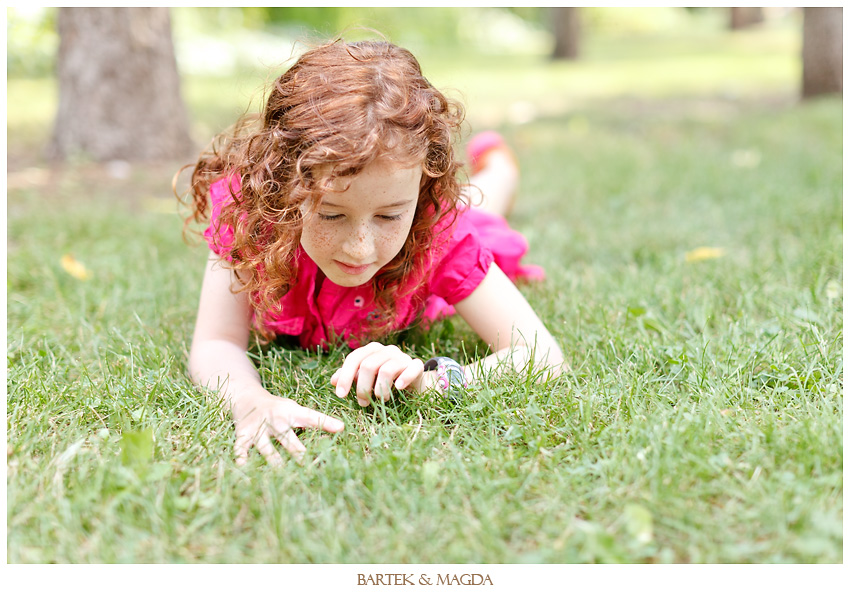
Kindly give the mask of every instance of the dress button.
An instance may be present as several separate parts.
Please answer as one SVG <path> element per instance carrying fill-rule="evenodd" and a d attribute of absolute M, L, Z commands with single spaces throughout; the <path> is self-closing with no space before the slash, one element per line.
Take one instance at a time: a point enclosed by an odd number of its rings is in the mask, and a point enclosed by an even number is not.
<path fill-rule="evenodd" d="M 365 301 L 363 297 L 359 296 L 356 296 L 354 300 L 354 306 L 358 308 L 360 308 L 364 305 Z"/>

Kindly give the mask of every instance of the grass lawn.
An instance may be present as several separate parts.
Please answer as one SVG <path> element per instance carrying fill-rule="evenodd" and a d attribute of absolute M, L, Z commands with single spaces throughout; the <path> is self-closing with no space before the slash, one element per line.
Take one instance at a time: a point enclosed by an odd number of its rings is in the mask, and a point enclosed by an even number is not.
<path fill-rule="evenodd" d="M 128 179 L 107 177 L 104 169 L 84 162 L 50 170 L 34 153 L 49 131 L 50 101 L 23 103 L 51 81 L 9 81 L 7 357 L 7 561 L 12 562 L 576 563 L 585 562 L 841 562 L 843 558 L 842 104 L 839 98 L 796 104 L 793 38 L 782 38 L 780 55 L 752 50 L 735 82 L 748 90 L 728 94 L 729 45 L 699 58 L 706 74 L 695 87 L 633 89 L 634 65 L 606 45 L 590 56 L 590 65 L 506 64 L 500 83 L 504 97 L 488 92 L 484 76 L 469 93 L 486 117 L 513 142 L 523 169 L 521 196 L 511 222 L 531 241 L 528 261 L 545 266 L 548 279 L 522 290 L 558 339 L 574 372 L 556 381 L 539 383 L 525 374 L 509 374 L 469 391 L 456 403 L 429 394 L 364 409 L 334 396 L 328 379 L 346 353 L 251 349 L 270 389 L 345 420 L 347 432 L 335 437 L 307 431 L 308 463 L 269 468 L 256 453 L 244 469 L 232 463 L 232 423 L 184 375 L 206 247 L 184 243 L 169 191 L 175 164 L 133 168 Z M 423 358 L 437 352 L 468 361 L 480 346 L 466 325 L 450 319 L 404 339 L 406 348 Z M 211 130 L 239 109 L 237 93 L 219 105 L 203 102 L 204 80 L 186 82 L 199 132 Z M 659 43 L 640 54 L 646 77 L 671 48 Z M 533 116 L 511 117 L 532 80 Z M 74 278 L 61 262 L 67 254 L 87 269 Z M 458 58 L 456 73 L 473 72 L 479 57 Z M 590 94 L 594 75 L 618 82 Z M 461 77 L 435 61 L 436 80 Z M 585 90 L 574 103 L 569 81 Z"/>

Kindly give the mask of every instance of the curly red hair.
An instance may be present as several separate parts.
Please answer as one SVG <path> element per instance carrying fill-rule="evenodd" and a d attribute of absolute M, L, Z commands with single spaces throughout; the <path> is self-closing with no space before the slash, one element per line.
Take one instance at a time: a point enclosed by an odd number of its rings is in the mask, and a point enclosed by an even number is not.
<path fill-rule="evenodd" d="M 395 292 L 413 271 L 426 266 L 427 252 L 439 220 L 455 213 L 460 194 L 459 163 L 451 146 L 464 118 L 463 107 L 434 88 L 423 75 L 419 63 L 409 51 L 385 41 L 345 42 L 340 38 L 305 52 L 273 85 L 260 117 L 243 116 L 231 130 L 219 136 L 200 156 L 191 176 L 190 199 L 192 212 L 185 223 L 208 221 L 210 184 L 226 176 L 239 176 L 242 190 L 221 210 L 220 224 L 231 228 L 235 234 L 228 259 L 251 300 L 258 332 L 268 341 L 274 335 L 262 325 L 266 314 L 274 311 L 298 275 L 295 254 L 300 242 L 303 204 L 313 209 L 338 177 L 355 175 L 377 159 L 389 159 L 406 166 L 422 165 L 424 173 L 413 224 L 401 252 L 371 280 L 380 315 L 368 333 L 374 336 L 387 331 L 395 316 Z"/>

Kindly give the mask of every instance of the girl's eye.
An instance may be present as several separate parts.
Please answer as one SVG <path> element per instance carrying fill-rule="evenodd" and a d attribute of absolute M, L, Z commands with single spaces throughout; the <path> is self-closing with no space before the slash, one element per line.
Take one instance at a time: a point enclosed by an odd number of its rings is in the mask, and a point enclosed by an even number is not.
<path fill-rule="evenodd" d="M 397 221 L 401 219 L 403 215 L 399 214 L 397 215 L 378 215 L 377 217 L 385 221 Z"/>
<path fill-rule="evenodd" d="M 322 213 L 318 214 L 320 219 L 324 221 L 334 221 L 339 219 L 343 217 L 341 214 L 331 215 L 320 214 Z"/>

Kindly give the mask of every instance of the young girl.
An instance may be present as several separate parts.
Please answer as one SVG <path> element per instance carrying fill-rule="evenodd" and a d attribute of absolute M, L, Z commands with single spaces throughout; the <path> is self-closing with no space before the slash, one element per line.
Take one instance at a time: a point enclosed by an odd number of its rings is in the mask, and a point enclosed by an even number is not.
<path fill-rule="evenodd" d="M 373 397 L 387 401 L 394 391 L 452 390 L 483 379 L 504 364 L 518 371 L 529 365 L 559 373 L 563 363 L 561 349 L 510 279 L 542 277 L 541 269 L 519 264 L 528 246 L 505 222 L 519 178 L 514 158 L 496 133 L 481 133 L 467 146 L 473 173 L 468 186 L 459 185 L 459 167 L 452 145 L 463 118 L 462 108 L 431 86 L 411 53 L 387 42 L 348 43 L 338 40 L 305 52 L 274 84 L 259 122 L 244 120 L 201 156 L 193 171 L 190 191 L 195 221 L 210 222 L 204 234 L 211 250 L 205 272 L 189 362 L 189 374 L 196 384 L 221 391 L 236 423 L 236 463 L 245 463 L 252 445 L 272 464 L 282 460 L 273 439 L 298 458 L 305 448 L 292 429 L 310 427 L 334 433 L 344 430 L 342 421 L 267 392 L 246 353 L 252 328 L 265 339 L 290 336 L 306 349 L 342 341 L 353 349 L 329 381 L 341 398 L 353 389 L 359 404 L 366 407 Z M 388 333 L 454 313 L 459 314 L 492 349 L 492 355 L 463 367 L 446 357 L 424 362 L 377 340 Z"/>

